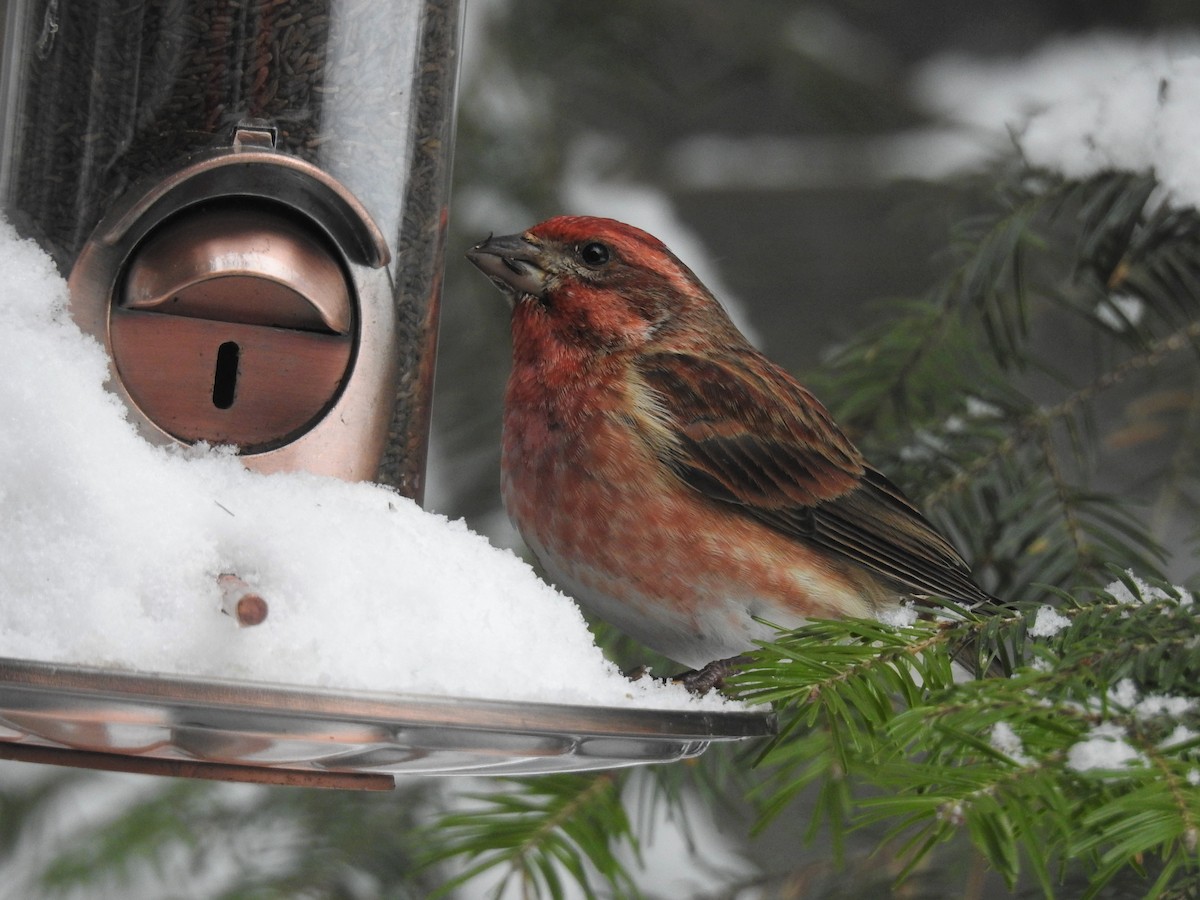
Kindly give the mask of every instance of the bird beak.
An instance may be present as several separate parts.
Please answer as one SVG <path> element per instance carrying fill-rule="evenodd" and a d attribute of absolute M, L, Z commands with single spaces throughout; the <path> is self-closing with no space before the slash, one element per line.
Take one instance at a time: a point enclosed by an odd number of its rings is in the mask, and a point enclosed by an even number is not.
<path fill-rule="evenodd" d="M 544 294 L 547 272 L 537 264 L 543 255 L 542 249 L 520 234 L 489 238 L 471 248 L 465 255 L 478 268 L 502 291 L 514 299 L 522 293 L 540 297 Z"/>

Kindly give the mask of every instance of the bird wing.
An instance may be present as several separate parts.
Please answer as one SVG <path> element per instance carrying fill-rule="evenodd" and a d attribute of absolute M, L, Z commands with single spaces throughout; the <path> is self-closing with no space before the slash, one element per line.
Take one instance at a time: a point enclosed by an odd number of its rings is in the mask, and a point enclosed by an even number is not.
<path fill-rule="evenodd" d="M 966 562 L 889 480 L 869 466 L 819 402 L 788 374 L 752 350 L 735 350 L 712 357 L 671 351 L 647 354 L 638 358 L 637 371 L 654 395 L 669 437 L 653 443 L 660 458 L 686 485 L 715 500 L 733 505 L 746 514 L 791 537 L 834 552 L 895 582 L 913 595 L 933 595 L 971 604 L 990 599 L 971 579 Z"/>

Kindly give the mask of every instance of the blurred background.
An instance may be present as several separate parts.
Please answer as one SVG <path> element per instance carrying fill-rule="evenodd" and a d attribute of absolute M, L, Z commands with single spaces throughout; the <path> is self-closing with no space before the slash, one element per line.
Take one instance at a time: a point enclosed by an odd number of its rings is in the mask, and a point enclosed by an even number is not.
<path fill-rule="evenodd" d="M 522 552 L 499 501 L 500 406 L 508 365 L 507 304 L 461 254 L 489 233 L 508 234 L 560 213 L 603 215 L 628 221 L 657 235 L 702 277 L 767 355 L 799 374 L 820 371 L 822 356 L 871 318 L 874 301 L 920 295 L 946 271 L 956 225 L 987 200 L 987 181 L 965 175 L 1015 151 L 1007 129 L 1074 79 L 1100 78 L 1109 66 L 1145 53 L 1195 54 L 1200 48 L 1200 7 L 1191 0 L 1046 0 L 889 2 L 885 0 L 759 0 L 753 4 L 708 0 L 610 0 L 602 4 L 546 3 L 533 0 L 468 0 L 466 11 L 450 223 L 426 505 Z M 366 797 L 59 771 L 5 763 L 0 772 L 0 897 L 422 897 L 438 880 L 438 873 L 416 873 L 413 832 L 431 808 L 481 784 L 463 779 L 402 785 L 397 795 Z M 829 847 L 803 844 L 803 810 L 751 840 L 745 811 L 690 799 L 687 828 L 657 812 L 640 882 L 647 896 L 668 898 L 885 895 L 886 867 L 861 859 L 845 877 L 834 874 Z M 945 861 L 944 873 L 915 883 L 905 896 L 986 896 L 999 889 L 966 857 Z M 477 884 L 460 890 L 463 897 L 483 896 Z"/>

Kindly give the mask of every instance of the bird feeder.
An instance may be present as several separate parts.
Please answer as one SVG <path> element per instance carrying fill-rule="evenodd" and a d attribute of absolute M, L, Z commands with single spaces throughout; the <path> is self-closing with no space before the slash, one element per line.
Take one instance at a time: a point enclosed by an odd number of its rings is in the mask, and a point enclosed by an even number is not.
<path fill-rule="evenodd" d="M 263 472 L 301 470 L 355 480 L 379 478 L 420 503 L 423 489 L 444 237 L 460 19 L 459 0 L 89 0 L 15 0 L 7 5 L 0 91 L 0 198 L 7 221 L 46 250 L 69 280 L 72 316 L 109 352 L 111 387 L 148 441 L 234 445 L 246 466 Z M 542 708 L 390 695 L 356 695 L 0 660 L 0 757 L 181 775 L 343 787 L 389 787 L 394 773 L 467 771 L 540 772 L 659 761 L 694 755 L 709 742 L 758 734 L 770 727 L 764 716 Z M 267 607 L 227 572 L 240 623 L 243 600 L 260 621 Z"/>
<path fill-rule="evenodd" d="M 69 277 L 73 316 L 111 353 L 112 385 L 147 438 L 158 442 L 234 444 L 249 467 L 263 471 L 298 469 L 357 479 L 381 476 L 417 500 L 422 495 L 436 331 L 458 37 L 458 0 L 378 4 L 329 0 L 215 0 L 70 3 L 24 0 L 7 6 L 4 84 L 5 130 L 0 166 L 5 214 L 21 233 L 37 240 Z"/>

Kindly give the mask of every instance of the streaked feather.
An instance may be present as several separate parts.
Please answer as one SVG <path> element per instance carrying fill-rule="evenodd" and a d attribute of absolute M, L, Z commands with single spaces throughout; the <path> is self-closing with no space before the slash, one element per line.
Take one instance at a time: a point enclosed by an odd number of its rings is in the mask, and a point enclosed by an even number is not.
<path fill-rule="evenodd" d="M 767 525 L 798 540 L 830 550 L 888 579 L 914 597 L 932 595 L 971 605 L 991 598 L 971 580 L 967 563 L 885 476 L 869 467 L 819 402 L 787 373 L 747 346 L 703 357 L 681 352 L 650 352 L 639 356 L 635 365 L 643 382 L 659 396 L 658 406 L 668 412 L 675 440 L 659 444 L 660 459 L 686 484 L 714 500 L 734 506 Z"/>

